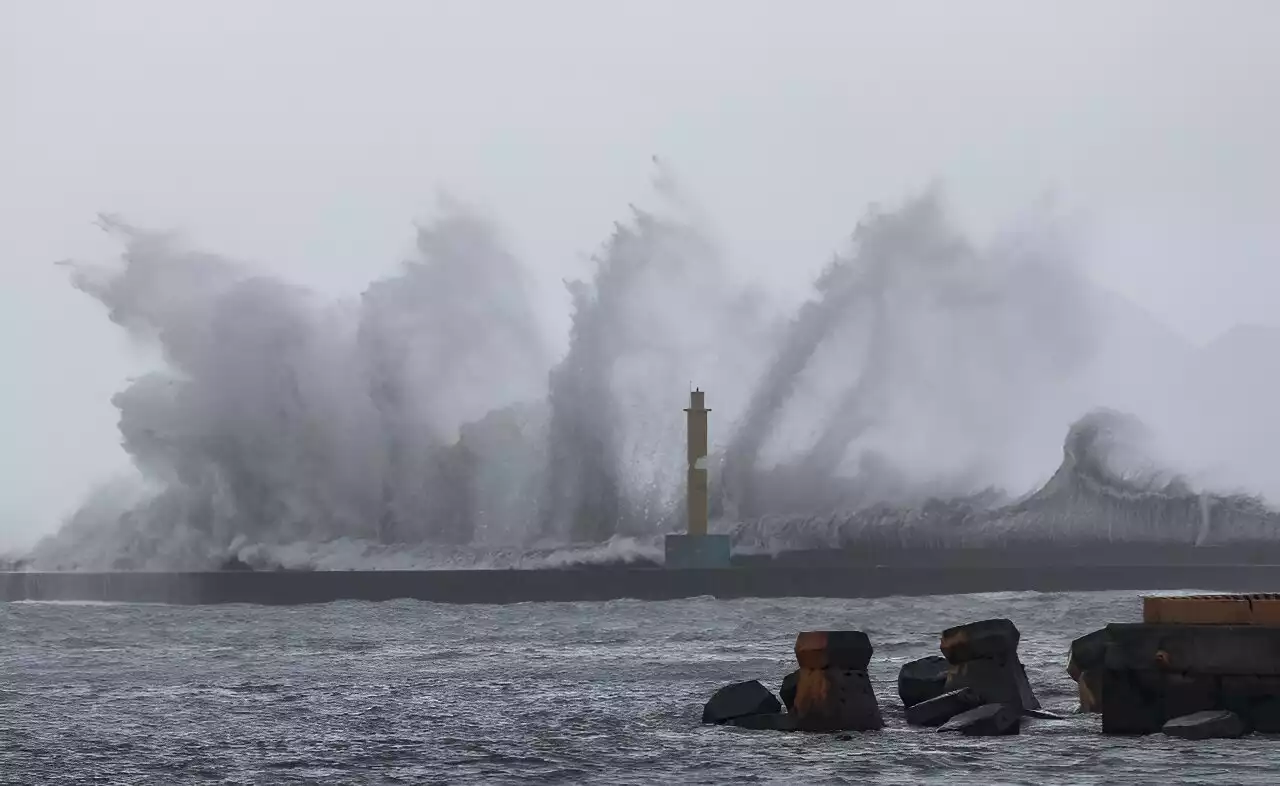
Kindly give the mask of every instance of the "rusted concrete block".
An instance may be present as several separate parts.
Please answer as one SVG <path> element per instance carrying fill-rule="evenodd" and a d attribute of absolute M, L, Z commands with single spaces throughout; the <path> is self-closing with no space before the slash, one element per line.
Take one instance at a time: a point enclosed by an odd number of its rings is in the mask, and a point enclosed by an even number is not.
<path fill-rule="evenodd" d="M 960 733 L 970 736 L 997 736 L 1014 735 L 1019 734 L 1022 714 L 1018 708 L 1003 704 L 987 704 L 959 714 L 937 729 L 938 733 Z"/>
<path fill-rule="evenodd" d="M 798 679 L 794 710 L 797 729 L 803 731 L 866 731 L 882 729 L 883 720 L 869 679 L 865 670 L 829 668 L 802 668 Z"/>
<path fill-rule="evenodd" d="M 734 719 L 751 715 L 778 713 L 783 709 L 777 698 L 757 680 L 730 684 L 718 690 L 704 706 L 702 723 L 721 724 Z"/>
<path fill-rule="evenodd" d="M 1201 740 L 1215 738 L 1239 738 L 1247 732 L 1244 722 L 1236 714 L 1223 710 L 1209 710 L 1177 717 L 1164 724 L 1162 731 L 1166 735 L 1189 740 Z"/>
<path fill-rule="evenodd" d="M 957 715 L 982 705 L 983 703 L 976 693 L 967 688 L 962 688 L 913 705 L 906 710 L 906 719 L 908 724 L 914 726 L 940 726 Z"/>
<path fill-rule="evenodd" d="M 1149 596 L 1143 598 L 1143 622 L 1150 624 L 1210 624 L 1280 626 L 1280 594 L 1263 594 L 1218 594 L 1191 596 Z"/>
<path fill-rule="evenodd" d="M 908 708 L 919 703 L 944 694 L 948 671 L 948 661 L 942 656 L 929 656 L 904 664 L 900 669 L 897 682 L 899 695 L 904 707 Z"/>
<path fill-rule="evenodd" d="M 795 646 L 797 661 L 802 669 L 817 669 L 832 668 L 854 670 L 866 670 L 873 651 L 871 643 L 865 633 L 858 631 L 809 631 L 798 634 Z"/>
<path fill-rule="evenodd" d="M 991 619 L 966 624 L 947 629 L 942 633 L 941 648 L 943 654 L 950 663 L 955 664 L 979 658 L 996 658 L 1009 656 L 1016 651 L 1020 635 L 1015 625 L 1009 619 Z"/>

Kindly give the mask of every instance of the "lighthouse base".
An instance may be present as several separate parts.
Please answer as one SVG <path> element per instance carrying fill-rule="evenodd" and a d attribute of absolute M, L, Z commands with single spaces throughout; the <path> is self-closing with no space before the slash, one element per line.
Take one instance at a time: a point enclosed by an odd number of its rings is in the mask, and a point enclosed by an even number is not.
<path fill-rule="evenodd" d="M 680 569 L 730 568 L 730 535 L 706 535 L 668 534 L 665 539 L 665 567 Z"/>

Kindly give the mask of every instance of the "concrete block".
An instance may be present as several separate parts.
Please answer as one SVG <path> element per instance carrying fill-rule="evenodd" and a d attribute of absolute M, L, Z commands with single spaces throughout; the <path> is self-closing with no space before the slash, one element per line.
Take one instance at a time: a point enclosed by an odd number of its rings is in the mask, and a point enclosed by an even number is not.
<path fill-rule="evenodd" d="M 913 705 L 906 710 L 906 720 L 909 725 L 930 727 L 942 725 L 957 715 L 980 706 L 984 703 L 970 688 L 962 688 Z"/>
<path fill-rule="evenodd" d="M 1221 709 L 1219 690 L 1219 678 L 1213 675 L 1180 673 L 1161 673 L 1162 684 L 1162 712 L 1165 719 L 1180 717 L 1207 710 Z"/>
<path fill-rule="evenodd" d="M 1003 704 L 987 704 L 959 714 L 937 729 L 938 733 L 959 733 L 969 736 L 996 736 L 1015 735 L 1020 732 L 1021 712 L 1015 707 Z"/>
<path fill-rule="evenodd" d="M 1210 710 L 1177 717 L 1164 724 L 1162 731 L 1166 735 L 1189 740 L 1201 740 L 1215 738 L 1237 738 L 1243 736 L 1247 731 L 1241 718 L 1231 712 L 1223 710 Z"/>
<path fill-rule="evenodd" d="M 802 668 L 798 680 L 794 711 L 797 729 L 803 731 L 827 732 L 840 731 L 868 731 L 882 729 L 883 721 L 868 675 L 864 670 L 832 668 Z"/>
<path fill-rule="evenodd" d="M 1070 646 L 1067 671 L 1073 680 L 1078 680 L 1079 674 L 1086 670 L 1102 668 L 1105 663 L 1106 646 L 1109 639 L 1107 630 L 1103 628 L 1073 640 Z"/>
<path fill-rule="evenodd" d="M 1220 594 L 1193 596 L 1149 596 L 1143 598 L 1143 622 L 1150 624 L 1211 624 L 1280 626 L 1280 594 L 1262 594 Z"/>
<path fill-rule="evenodd" d="M 929 656 L 904 664 L 900 669 L 897 682 L 899 696 L 905 708 L 944 694 L 949 662 L 942 656 Z"/>
<path fill-rule="evenodd" d="M 1081 672 L 1076 681 L 1078 690 L 1079 704 L 1078 713 L 1101 713 L 1103 706 L 1102 700 L 1104 676 L 1105 670 L 1101 668 L 1095 668 Z"/>
<path fill-rule="evenodd" d="M 1035 719 L 1055 721 L 1066 720 L 1068 716 L 1061 715 L 1061 714 L 1041 709 L 1023 709 L 1023 716 Z"/>
<path fill-rule="evenodd" d="M 1226 675 L 1219 679 L 1220 708 L 1229 710 L 1239 715 L 1248 727 L 1260 733 L 1280 733 L 1280 676 Z"/>
<path fill-rule="evenodd" d="M 783 704 L 786 708 L 788 712 L 791 712 L 794 706 L 795 699 L 799 677 L 799 669 L 787 675 L 782 682 L 779 694 Z"/>
<path fill-rule="evenodd" d="M 1174 672 L 1226 675 L 1280 675 L 1280 628 L 1257 626 L 1122 623 L 1107 625 L 1109 643 L 1106 648 L 1105 661 L 1106 669 L 1138 671 L 1157 669 Z"/>
<path fill-rule="evenodd" d="M 797 661 L 802 669 L 814 669 L 833 668 L 853 670 L 865 670 L 869 663 L 873 649 L 868 637 L 862 631 L 810 631 L 799 633 L 795 646 Z"/>
<path fill-rule="evenodd" d="M 946 692 L 967 688 L 972 690 L 986 703 L 1004 703 L 1013 705 L 1020 709 L 1037 709 L 1041 706 L 1030 685 L 1023 666 L 1015 657 L 1004 660 L 979 658 L 960 663 L 954 663 L 950 666 L 945 687 Z"/>
<path fill-rule="evenodd" d="M 769 714 L 781 712 L 782 707 L 777 698 L 757 680 L 752 680 L 728 685 L 719 689 L 703 707 L 702 723 L 720 724 L 734 719 L 751 715 Z"/>
<path fill-rule="evenodd" d="M 957 626 L 943 631 L 941 639 L 941 651 L 950 663 L 959 663 L 978 658 L 995 658 L 1010 655 L 1016 651 L 1020 635 L 1015 625 L 1009 619 L 990 619 Z"/>
<path fill-rule="evenodd" d="M 1107 669 L 1103 672 L 1102 707 L 1102 730 L 1104 734 L 1119 735 L 1145 735 L 1159 731 L 1167 719 L 1164 712 L 1161 674 L 1153 670 L 1143 671 L 1131 671 Z"/>

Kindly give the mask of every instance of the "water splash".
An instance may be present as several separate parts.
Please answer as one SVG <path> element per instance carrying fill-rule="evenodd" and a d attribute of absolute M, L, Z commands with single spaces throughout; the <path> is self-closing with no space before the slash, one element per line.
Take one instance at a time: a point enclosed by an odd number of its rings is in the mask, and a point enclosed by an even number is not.
<path fill-rule="evenodd" d="M 447 201 L 436 219 L 418 228 L 415 256 L 355 299 L 333 302 L 224 258 L 188 250 L 180 240 L 105 217 L 102 225 L 125 245 L 120 265 L 70 265 L 73 284 L 105 305 L 111 321 L 162 351 L 164 367 L 133 382 L 115 397 L 123 443 L 141 479 L 105 486 L 28 558 L 33 567 L 139 568 L 561 565 L 656 560 L 658 536 L 681 525 L 684 389 L 691 379 L 712 392 L 718 428 L 713 468 L 715 530 L 734 532 L 740 548 L 770 550 L 884 541 L 914 544 L 1076 537 L 1156 537 L 1207 541 L 1269 526 L 1266 509 L 1244 497 L 1207 498 L 1176 484 L 1136 491 L 1131 478 L 1098 469 L 1098 434 L 1119 430 L 1118 418 L 1087 417 L 1072 427 L 1059 473 L 1032 495 L 1014 499 L 997 488 L 1032 488 L 1043 475 L 1033 459 L 1089 401 L 1073 394 L 1072 382 L 1100 344 L 1088 288 L 1057 218 L 1041 210 L 985 244 L 970 239 L 950 221 L 941 193 L 929 191 L 892 210 L 871 209 L 791 321 L 776 321 L 760 291 L 735 278 L 700 214 L 660 170 L 657 208 L 633 210 L 599 251 L 590 280 L 569 282 L 572 316 L 567 353 L 556 362 L 545 347 L 527 292 L 527 273 L 489 220 Z M 1113 438 L 1105 450 L 1111 468 L 1122 452 Z M 1160 529 L 1160 515 L 1181 522 Z"/>

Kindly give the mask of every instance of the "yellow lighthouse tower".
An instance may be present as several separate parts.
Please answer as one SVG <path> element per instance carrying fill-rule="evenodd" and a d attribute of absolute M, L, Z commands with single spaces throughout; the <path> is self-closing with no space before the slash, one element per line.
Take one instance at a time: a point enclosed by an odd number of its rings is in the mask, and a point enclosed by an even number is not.
<path fill-rule="evenodd" d="M 668 534 L 665 541 L 665 563 L 668 568 L 724 568 L 730 565 L 730 539 L 728 535 L 712 535 L 708 533 L 709 501 L 708 414 L 710 410 L 705 408 L 705 393 L 698 388 L 690 393 L 690 406 L 684 410 L 687 414 L 687 534 Z"/>

